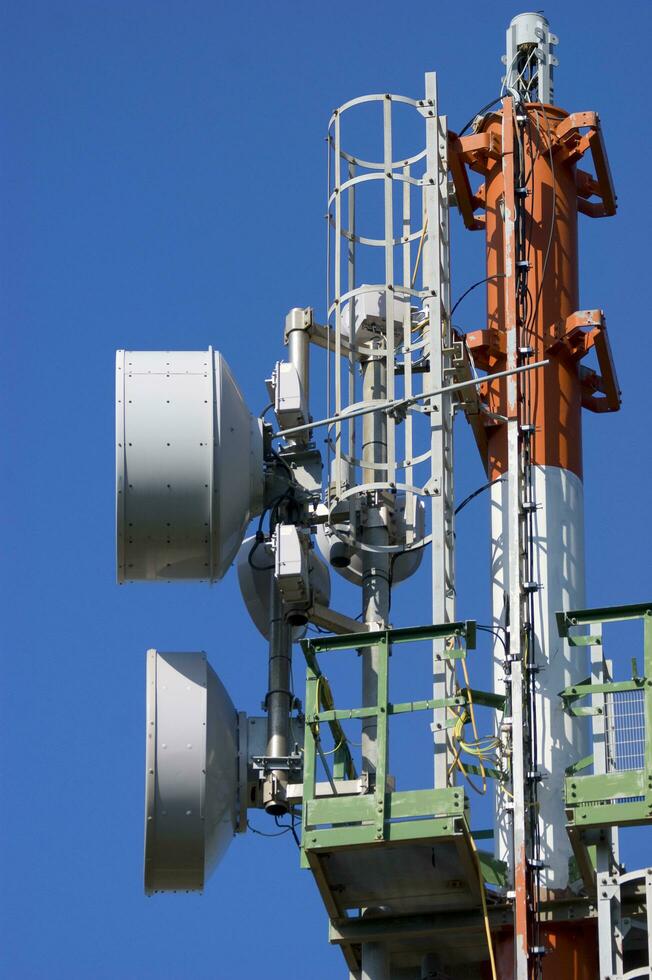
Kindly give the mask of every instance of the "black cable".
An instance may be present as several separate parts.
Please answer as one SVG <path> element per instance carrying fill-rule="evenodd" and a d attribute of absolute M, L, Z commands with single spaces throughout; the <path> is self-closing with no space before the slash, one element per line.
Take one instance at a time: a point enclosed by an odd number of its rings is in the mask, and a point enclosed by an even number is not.
<path fill-rule="evenodd" d="M 457 135 L 461 137 L 471 126 L 477 117 L 483 115 L 486 111 L 494 106 L 502 100 L 502 96 L 500 96 L 485 105 L 471 117 L 469 121 L 462 128 Z"/>
<path fill-rule="evenodd" d="M 515 229 L 518 265 L 516 295 L 519 316 L 517 322 L 524 332 L 521 343 L 528 342 L 531 331 L 535 325 L 554 233 L 556 217 L 556 186 L 548 121 L 543 108 L 547 129 L 553 187 L 553 202 L 551 228 L 536 302 L 532 304 L 528 281 L 534 205 L 532 201 L 528 218 L 524 194 L 517 195 Z M 528 869 L 528 890 L 532 900 L 531 910 L 533 945 L 541 945 L 541 880 L 538 865 L 541 858 L 541 836 L 539 815 L 538 784 L 536 778 L 528 780 L 527 797 L 529 804 L 527 826 L 532 863 Z M 534 596 L 530 593 L 526 599 L 525 624 L 528 657 L 526 661 L 525 687 L 527 694 L 525 720 L 525 759 L 528 772 L 537 773 L 538 763 L 536 689 L 534 663 Z M 526 176 L 525 148 L 522 130 L 517 128 L 515 171 L 517 186 L 526 189 L 531 178 L 534 194 L 534 167 L 540 153 L 540 138 L 538 142 L 536 158 L 532 152 L 532 126 L 529 114 L 526 114 L 530 147 L 530 173 Z M 522 442 L 521 455 L 522 475 L 531 501 L 533 497 L 532 438 L 528 437 Z M 534 581 L 534 556 L 532 544 L 534 537 L 533 515 L 530 511 L 525 518 L 524 541 L 527 573 L 530 581 Z M 532 422 L 532 380 L 525 377 L 519 412 L 522 421 Z M 542 962 L 537 958 L 534 964 L 533 978 L 540 980 L 542 973 Z"/>
<path fill-rule="evenodd" d="M 259 419 L 263 419 L 270 409 L 271 409 L 275 406 L 273 401 L 268 403 L 264 409 L 259 413 L 258 417 Z"/>
<path fill-rule="evenodd" d="M 269 509 L 269 507 L 263 509 L 260 516 L 254 542 L 248 554 L 248 562 L 251 568 L 257 571 L 267 571 L 273 569 L 275 565 L 260 566 L 256 565 L 253 560 L 253 556 L 259 545 L 265 541 L 265 536 L 263 530 L 262 531 L 264 519 Z"/>
<path fill-rule="evenodd" d="M 527 240 L 526 258 L 529 264 L 530 255 L 532 244 L 532 232 L 534 225 L 535 195 L 536 184 L 534 180 L 534 169 L 541 153 L 540 138 L 539 116 L 536 113 L 537 131 L 537 140 L 533 140 L 533 129 L 531 116 L 529 112 L 527 114 L 527 122 L 529 138 L 530 162 L 529 172 L 524 183 L 526 188 L 531 184 L 530 193 L 529 226 L 526 234 Z M 536 156 L 532 148 L 536 144 Z M 525 341 L 529 338 L 526 334 Z"/>
<path fill-rule="evenodd" d="M 394 566 L 398 558 L 405 554 L 409 554 L 425 547 L 427 543 L 420 543 L 402 552 L 395 552 L 391 553 L 388 573 L 389 595 L 389 600 L 387 616 L 389 618 L 392 602 L 392 590 L 393 584 Z"/>
<path fill-rule="evenodd" d="M 535 324 L 542 292 L 556 226 L 556 180 L 552 142 L 548 118 L 545 110 L 545 106 L 541 106 L 546 126 L 552 182 L 552 214 L 550 231 L 544 261 L 541 278 L 536 297 L 533 313 L 530 319 L 530 331 L 533 329 Z"/>
<path fill-rule="evenodd" d="M 496 483 L 504 481 L 504 477 L 498 477 L 493 480 L 488 482 L 477 489 L 469 495 L 458 505 L 454 511 L 454 515 L 456 515 L 469 503 L 483 492 L 496 484 Z"/>
<path fill-rule="evenodd" d="M 298 847 L 300 848 L 300 841 L 298 836 L 295 830 L 295 815 L 293 811 L 292 814 L 292 832 Z"/>
<path fill-rule="evenodd" d="M 277 461 L 280 464 L 286 469 L 293 484 L 296 482 L 294 474 L 287 461 L 282 458 L 276 450 L 270 449 L 271 454 Z"/>
<path fill-rule="evenodd" d="M 282 824 L 279 820 L 278 816 L 274 816 L 276 826 L 284 828 L 284 832 L 290 831 L 293 836 L 298 848 L 300 848 L 300 841 L 296 832 L 295 825 L 295 817 L 293 813 L 291 815 L 292 824 Z M 282 834 L 277 835 L 281 836 Z"/>
<path fill-rule="evenodd" d="M 498 273 L 493 275 L 485 277 L 472 284 L 457 300 L 452 307 L 450 314 L 451 320 L 455 311 L 462 301 L 468 294 L 480 285 L 498 278 L 505 278 L 505 273 Z"/>
<path fill-rule="evenodd" d="M 257 549 L 265 540 L 265 535 L 261 532 L 257 532 L 255 536 L 254 542 L 248 554 L 248 563 L 253 570 L 262 572 L 272 570 L 276 567 L 273 563 L 268 565 L 259 565 L 255 564 L 253 557 Z"/>
<path fill-rule="evenodd" d="M 476 629 L 482 631 L 492 634 L 495 638 L 499 640 L 503 647 L 506 657 L 507 655 L 507 645 L 504 637 L 501 635 L 500 630 L 503 627 L 496 627 L 494 628 L 486 625 L 476 624 Z"/>
<path fill-rule="evenodd" d="M 294 501 L 294 496 L 295 490 L 294 485 L 287 488 L 285 492 L 274 501 L 270 506 L 271 511 L 270 516 L 269 533 L 272 535 L 278 521 L 278 514 L 280 506 L 285 500 Z M 292 515 L 288 513 L 288 518 L 292 523 Z"/>
<path fill-rule="evenodd" d="M 264 837 L 270 838 L 274 838 L 282 836 L 287 833 L 292 829 L 288 826 L 279 833 L 270 833 L 264 832 L 252 826 L 248 819 L 247 821 L 247 827 L 254 833 Z"/>
<path fill-rule="evenodd" d="M 273 526 L 276 522 L 276 514 L 281 503 L 286 499 L 293 499 L 294 493 L 294 486 L 288 488 L 285 492 L 270 503 L 262 512 L 259 519 L 258 527 L 253 545 L 248 554 L 248 563 L 255 571 L 268 571 L 274 569 L 274 564 L 261 566 L 254 563 L 253 557 L 257 549 L 266 539 L 263 529 L 264 519 L 267 513 L 271 511 L 270 522 L 270 537 L 273 530 Z"/>

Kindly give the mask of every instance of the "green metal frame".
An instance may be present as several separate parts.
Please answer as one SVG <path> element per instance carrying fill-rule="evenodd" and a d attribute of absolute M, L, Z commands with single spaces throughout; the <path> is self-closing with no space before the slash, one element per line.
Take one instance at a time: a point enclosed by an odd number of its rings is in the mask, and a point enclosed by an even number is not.
<path fill-rule="evenodd" d="M 592 764 L 592 756 L 580 760 L 567 770 L 565 785 L 565 796 L 570 832 L 587 827 L 621 826 L 643 824 L 652 821 L 652 603 L 556 613 L 560 637 L 566 639 L 571 647 L 582 647 L 601 644 L 601 636 L 590 634 L 576 635 L 573 629 L 638 619 L 643 621 L 644 665 L 643 677 L 639 676 L 634 662 L 632 680 L 592 684 L 589 680 L 566 688 L 560 694 L 566 711 L 573 716 L 580 717 L 595 714 L 603 709 L 591 706 L 577 705 L 578 701 L 594 694 L 604 694 L 639 690 L 643 692 L 643 704 L 645 735 L 644 769 L 612 772 L 601 775 L 576 775 Z M 631 802 L 630 797 L 642 798 Z"/>
<path fill-rule="evenodd" d="M 474 620 L 444 624 L 313 638 L 300 642 L 307 664 L 305 709 L 306 717 L 304 752 L 302 826 L 302 866 L 309 867 L 306 851 L 442 837 L 455 835 L 458 821 L 463 821 L 465 834 L 469 833 L 466 819 L 468 804 L 463 788 L 454 786 L 444 788 L 394 792 L 387 791 L 388 737 L 389 717 L 402 713 L 467 705 L 468 698 L 464 690 L 455 696 L 398 703 L 389 702 L 389 650 L 402 644 L 439 638 L 452 639 L 462 644 L 449 652 L 450 657 L 464 656 L 467 649 L 475 649 L 476 631 Z M 377 765 L 372 792 L 358 796 L 316 797 L 316 772 L 319 753 L 319 727 L 322 722 L 329 724 L 337 745 L 333 769 L 334 778 L 355 775 L 353 763 L 340 726 L 341 720 L 377 718 Z M 345 650 L 358 651 L 372 646 L 378 649 L 377 704 L 363 707 L 336 709 L 317 659 L 319 654 Z M 471 695 L 477 704 L 488 700 L 497 708 L 496 696 L 474 691 Z"/>

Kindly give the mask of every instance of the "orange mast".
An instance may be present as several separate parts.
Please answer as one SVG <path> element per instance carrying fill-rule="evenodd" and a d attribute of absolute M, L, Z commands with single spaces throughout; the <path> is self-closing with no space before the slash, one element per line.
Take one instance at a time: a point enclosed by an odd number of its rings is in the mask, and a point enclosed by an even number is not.
<path fill-rule="evenodd" d="M 620 398 L 602 310 L 579 310 L 578 253 L 578 213 L 599 217 L 615 214 L 616 202 L 598 116 L 593 112 L 568 113 L 552 104 L 553 46 L 557 43 L 544 16 L 524 13 L 509 24 L 503 104 L 495 111 L 475 119 L 470 136 L 450 134 L 449 161 L 460 211 L 468 228 L 486 233 L 487 326 L 466 334 L 466 346 L 477 368 L 491 373 L 535 361 L 549 360 L 545 368 L 485 384 L 481 390 L 484 427 L 473 427 L 492 488 L 492 590 L 495 627 L 508 638 L 508 657 L 497 643 L 494 653 L 494 688 L 507 695 L 511 730 L 511 789 L 497 792 L 495 832 L 498 855 L 509 864 L 514 900 L 514 929 L 496 937 L 501 978 L 520 980 L 545 977 L 583 980 L 596 973 L 596 937 L 593 925 L 543 924 L 541 901 L 568 893 L 571 850 L 565 827 L 563 780 L 566 765 L 588 753 L 588 732 L 582 719 L 569 720 L 558 705 L 558 691 L 582 679 L 583 663 L 558 644 L 555 619 L 557 609 L 584 607 L 584 577 L 582 458 L 582 407 L 597 412 L 618 410 Z M 581 360 L 595 348 L 600 372 L 588 369 Z M 595 177 L 577 166 L 584 156 L 592 157 Z M 480 175 L 483 182 L 473 189 L 468 170 Z"/>

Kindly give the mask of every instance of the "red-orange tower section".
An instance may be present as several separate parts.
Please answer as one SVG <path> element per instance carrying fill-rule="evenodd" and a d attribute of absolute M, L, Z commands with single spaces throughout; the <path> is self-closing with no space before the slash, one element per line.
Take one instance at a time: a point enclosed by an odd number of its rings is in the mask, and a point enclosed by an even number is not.
<path fill-rule="evenodd" d="M 528 106 L 528 125 L 522 128 L 521 151 L 525 161 L 526 177 L 524 204 L 526 221 L 530 322 L 521 324 L 521 345 L 533 348 L 533 360 L 542 361 L 568 318 L 579 307 L 577 228 L 577 193 L 574 162 L 555 166 L 551 146 L 555 125 L 567 115 L 554 107 Z M 581 417 L 582 397 L 577 365 L 562 348 L 556 356 L 551 356 L 549 365 L 528 379 L 531 389 L 531 418 L 536 427 L 537 437 L 533 443 L 533 463 L 560 465 L 582 476 Z M 503 245 L 503 211 L 504 191 L 503 170 L 498 159 L 486 174 L 487 329 L 500 333 L 504 331 L 504 299 L 505 251 Z M 498 424 L 488 431 L 487 467 L 491 480 L 505 474 L 507 455 L 506 427 Z M 505 415 L 505 381 L 492 384 L 487 393 L 490 411 Z M 488 119 L 485 131 L 500 138 L 502 114 Z"/>
<path fill-rule="evenodd" d="M 516 110 L 527 115 L 526 125 L 514 123 L 517 145 L 524 161 L 525 180 L 521 192 L 525 221 L 527 276 L 527 315 L 520 325 L 520 348 L 532 348 L 531 354 L 522 353 L 521 361 L 549 359 L 550 364 L 529 376 L 530 417 L 537 433 L 532 442 L 532 464 L 561 466 L 582 478 L 581 407 L 597 412 L 618 410 L 620 400 L 602 310 L 579 310 L 578 212 L 597 217 L 615 213 L 616 204 L 597 114 L 587 112 L 570 115 L 556 106 L 531 103 Z M 467 333 L 466 341 L 478 367 L 492 372 L 504 369 L 506 335 L 504 301 L 505 254 L 504 241 L 504 186 L 501 139 L 502 110 L 487 116 L 473 136 L 451 139 L 451 166 L 459 206 L 468 228 L 486 230 L 487 328 Z M 486 425 L 486 442 L 480 447 L 490 480 L 505 474 L 507 455 L 506 425 L 493 420 Z M 483 400 L 493 415 L 506 416 L 506 380 L 483 386 Z M 600 373 L 582 367 L 579 361 L 595 346 Z M 594 158 L 595 178 L 579 168 L 577 163 L 588 150 Z M 472 192 L 465 165 L 485 178 L 479 190 Z"/>
<path fill-rule="evenodd" d="M 514 104 L 511 98 L 504 101 L 502 110 L 484 117 L 472 135 L 460 138 L 451 133 L 449 160 L 459 208 L 468 228 L 486 231 L 487 322 L 484 327 L 466 334 L 466 343 L 477 367 L 490 373 L 506 369 L 509 322 L 505 296 L 518 294 L 516 332 L 520 364 L 547 361 L 547 366 L 528 372 L 520 386 L 520 398 L 527 406 L 520 416 L 533 430 L 528 442 L 529 462 L 532 466 L 558 468 L 582 479 L 582 407 L 597 412 L 618 410 L 620 397 L 602 310 L 580 310 L 578 260 L 578 213 L 599 217 L 615 213 L 616 201 L 597 115 L 591 112 L 570 114 L 556 106 L 533 103 Z M 539 922 L 538 939 L 547 949 L 540 976 L 568 980 L 590 980 L 597 972 L 597 936 L 594 923 Z M 500 419 L 509 416 L 506 378 L 482 385 L 485 425 L 473 427 L 490 481 L 506 476 L 508 467 L 507 423 Z M 496 957 L 501 980 L 514 977 L 514 932 L 510 930 L 496 935 Z M 505 230 L 505 202 L 515 198 L 518 204 L 520 253 L 512 254 Z M 502 144 L 506 112 L 513 116 L 514 148 L 521 165 L 505 168 Z M 512 192 L 506 195 L 505 173 L 521 174 Z M 581 360 L 594 348 L 599 370 L 587 368 Z M 595 177 L 578 166 L 585 153 L 592 157 Z M 473 191 L 466 167 L 483 177 L 482 185 Z M 523 939 L 531 946 L 527 927 Z M 546 898 L 561 897 L 550 891 Z"/>

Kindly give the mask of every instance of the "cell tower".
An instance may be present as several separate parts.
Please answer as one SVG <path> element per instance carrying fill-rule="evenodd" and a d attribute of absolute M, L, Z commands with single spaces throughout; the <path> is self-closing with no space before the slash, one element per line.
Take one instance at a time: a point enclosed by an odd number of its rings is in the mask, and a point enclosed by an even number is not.
<path fill-rule="evenodd" d="M 581 411 L 618 411 L 620 396 L 603 311 L 578 308 L 578 218 L 615 215 L 616 201 L 598 115 L 592 111 L 569 113 L 554 105 L 555 38 L 542 14 L 515 16 L 508 29 L 502 91 L 458 133 L 448 129 L 431 72 L 419 99 L 384 93 L 354 99 L 335 110 L 328 125 L 328 296 L 322 324 L 311 307 L 290 309 L 283 328 L 287 354 L 266 383 L 272 403 L 258 419 L 249 412 L 222 355 L 216 352 L 117 352 L 117 516 L 119 581 L 219 581 L 235 559 L 244 603 L 269 649 L 264 717 L 238 713 L 204 654 L 147 652 L 146 892 L 200 890 L 234 834 L 246 831 L 249 809 L 285 818 L 300 844 L 302 866 L 312 872 L 350 976 L 359 980 L 652 978 L 652 870 L 625 870 L 619 858 L 618 827 L 650 823 L 652 813 L 652 604 L 585 609 Z M 469 421 L 486 471 L 491 513 L 491 581 L 494 684 L 489 692 L 471 685 L 477 623 L 456 618 L 454 428 L 460 413 Z M 477 330 L 456 326 L 451 297 L 449 213 L 455 205 L 467 229 L 486 234 L 487 319 Z M 390 769 L 390 721 L 415 712 L 432 734 L 433 780 L 417 790 L 399 790 L 400 773 Z M 426 642 L 432 661 L 432 688 L 400 703 L 391 694 L 393 663 Z M 415 624 L 394 629 L 390 620 L 392 589 L 417 573 L 431 576 L 431 608 L 415 610 Z M 464 776 L 495 783 L 494 829 L 481 833 L 474 822 Z M 640 619 L 644 637 L 643 672 L 617 642 L 607 657 L 603 643 L 613 624 Z M 325 665 L 335 657 L 359 664 L 361 697 L 330 684 Z M 355 587 L 348 613 L 331 608 L 331 569 Z M 315 419 L 310 410 L 310 373 L 326 391 L 326 416 Z M 305 694 L 299 700 L 292 681 L 292 660 L 305 663 Z M 356 149 L 375 142 L 380 152 L 366 160 Z M 402 156 L 406 132 L 419 138 Z M 493 836 L 494 853 L 475 843 Z"/>

